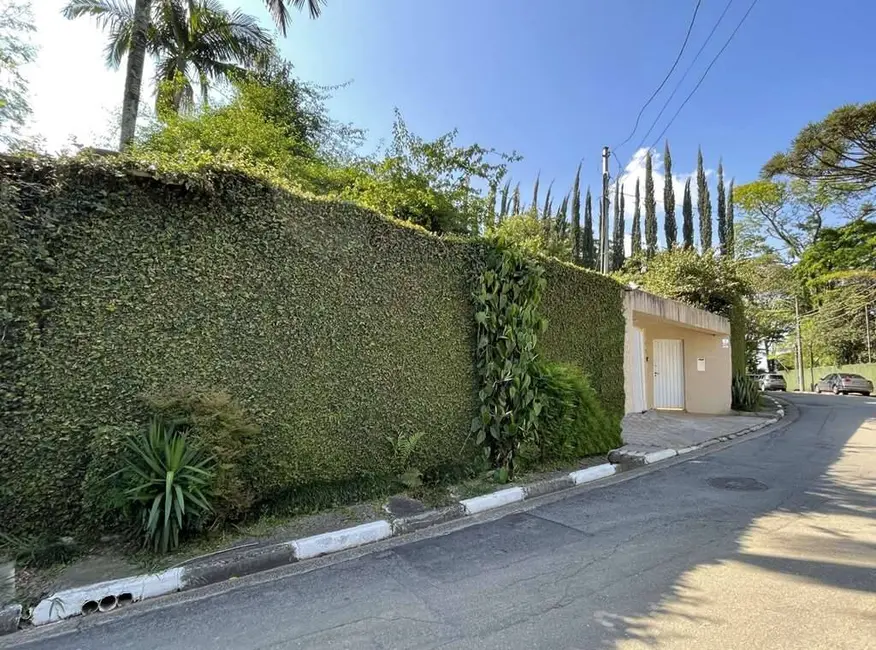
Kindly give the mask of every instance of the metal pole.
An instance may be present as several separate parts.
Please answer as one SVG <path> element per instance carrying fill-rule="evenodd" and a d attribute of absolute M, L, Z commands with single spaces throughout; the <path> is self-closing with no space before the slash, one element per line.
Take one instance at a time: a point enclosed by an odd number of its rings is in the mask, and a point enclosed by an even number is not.
<path fill-rule="evenodd" d="M 797 375 L 798 389 L 800 392 L 804 391 L 804 381 L 805 381 L 803 365 L 803 358 L 802 341 L 798 300 L 796 296 L 795 297 L 796 338 Z"/>
<path fill-rule="evenodd" d="M 609 158 L 610 154 L 609 147 L 605 146 L 602 153 L 603 166 L 602 185 L 602 212 L 600 220 L 600 264 L 602 272 L 606 274 L 610 271 L 609 259 L 608 234 L 609 192 Z"/>
<path fill-rule="evenodd" d="M 872 353 L 871 346 L 870 327 L 869 322 L 869 304 L 864 307 L 865 312 L 866 334 L 868 361 L 869 363 L 873 363 Z"/>

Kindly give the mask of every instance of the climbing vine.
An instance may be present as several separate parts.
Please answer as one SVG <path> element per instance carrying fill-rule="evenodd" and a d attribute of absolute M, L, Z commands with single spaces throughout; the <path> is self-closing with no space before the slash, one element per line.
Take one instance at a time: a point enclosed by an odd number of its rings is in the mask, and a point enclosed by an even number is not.
<path fill-rule="evenodd" d="M 476 367 L 480 381 L 478 414 L 472 422 L 472 432 L 476 433 L 476 442 L 486 448 L 502 479 L 513 478 L 516 453 L 522 443 L 537 440 L 539 416 L 542 406 L 537 391 L 536 347 L 540 335 L 546 330 L 546 321 L 539 313 L 539 306 L 546 283 L 543 268 L 535 261 L 516 250 L 498 246 L 487 249 L 478 289 L 475 294 L 477 332 Z"/>

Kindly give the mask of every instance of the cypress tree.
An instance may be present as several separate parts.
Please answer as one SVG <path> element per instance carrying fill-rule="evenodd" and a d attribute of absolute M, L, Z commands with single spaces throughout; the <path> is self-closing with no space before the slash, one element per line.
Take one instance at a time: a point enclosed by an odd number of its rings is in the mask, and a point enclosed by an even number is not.
<path fill-rule="evenodd" d="M 569 197 L 567 194 L 561 201 L 554 218 L 554 236 L 557 242 L 565 242 L 568 237 L 568 211 Z"/>
<path fill-rule="evenodd" d="M 726 205 L 725 239 L 726 253 L 731 258 L 735 256 L 735 241 L 733 193 L 734 195 L 734 181 L 731 179 L 728 190 Z"/>
<path fill-rule="evenodd" d="M 538 199 L 540 179 L 540 172 L 535 181 L 533 191 L 533 198 L 531 206 L 531 210 L 536 218 L 539 216 L 538 211 Z"/>
<path fill-rule="evenodd" d="M 546 239 L 544 240 L 548 241 L 551 235 L 553 229 L 552 196 L 551 198 L 552 186 L 552 182 L 546 194 L 544 205 L 542 211 L 542 221 L 543 231 Z M 537 215 L 537 208 L 534 209 Z"/>
<path fill-rule="evenodd" d="M 701 252 L 704 252 L 711 249 L 712 241 L 711 205 L 708 186 L 703 165 L 703 160 L 701 148 L 698 148 L 697 173 L 698 208 Z"/>
<path fill-rule="evenodd" d="M 694 245 L 694 232 L 693 213 L 691 193 L 691 180 L 689 176 L 685 181 L 682 210 L 683 218 L 683 245 L 684 249 L 693 249 Z"/>
<path fill-rule="evenodd" d="M 580 175 L 581 167 L 579 163 L 573 184 L 571 199 L 571 213 L 572 223 L 571 227 L 572 233 L 572 262 L 576 264 L 581 264 L 581 222 Z"/>
<path fill-rule="evenodd" d="M 641 223 L 640 190 L 640 182 L 637 177 L 635 189 L 634 210 L 631 234 L 631 252 L 633 256 L 639 255 L 642 250 Z"/>
<path fill-rule="evenodd" d="M 491 182 L 489 192 L 487 197 L 485 229 L 491 229 L 495 227 L 496 223 L 496 210 L 497 188 L 495 182 Z"/>
<path fill-rule="evenodd" d="M 585 201 L 584 222 L 582 230 L 581 242 L 580 246 L 581 252 L 581 263 L 585 268 L 594 269 L 595 265 L 594 237 L 593 232 L 592 205 L 591 192 L 588 186 L 586 193 Z"/>
<path fill-rule="evenodd" d="M 656 214 L 656 203 L 654 193 L 653 170 L 651 151 L 649 150 L 646 157 L 645 196 L 644 200 L 645 208 L 645 233 L 646 255 L 650 257 L 654 255 L 657 250 L 658 230 Z"/>
<path fill-rule="evenodd" d="M 622 268 L 625 260 L 624 247 L 624 232 L 625 228 L 624 219 L 624 204 L 623 187 L 616 184 L 614 222 L 614 227 L 612 239 L 612 270 L 618 270 Z"/>
<path fill-rule="evenodd" d="M 500 196 L 500 201 L 498 218 L 498 222 L 500 222 L 508 215 L 510 186 L 510 180 L 508 180 L 503 187 Z"/>
<path fill-rule="evenodd" d="M 520 202 L 520 186 L 519 181 L 515 187 L 512 197 L 511 208 L 511 214 L 516 215 L 520 214 L 521 203 Z"/>
<path fill-rule="evenodd" d="M 727 254 L 727 249 L 726 236 L 727 232 L 726 225 L 726 212 L 725 193 L 722 162 L 720 160 L 717 172 L 717 226 L 720 252 L 723 256 Z"/>
<path fill-rule="evenodd" d="M 675 210 L 675 200 L 673 183 L 671 155 L 667 139 L 665 144 L 664 157 L 664 169 L 665 173 L 664 178 L 664 229 L 667 249 L 672 249 L 676 247 L 677 243 L 677 226 Z"/>

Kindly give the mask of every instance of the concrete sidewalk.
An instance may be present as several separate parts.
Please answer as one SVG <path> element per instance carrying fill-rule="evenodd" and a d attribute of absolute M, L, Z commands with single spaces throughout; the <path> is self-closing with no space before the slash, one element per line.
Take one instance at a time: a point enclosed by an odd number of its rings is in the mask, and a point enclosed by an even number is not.
<path fill-rule="evenodd" d="M 622 423 L 624 446 L 609 455 L 611 462 L 625 464 L 643 464 L 645 457 L 662 452 L 678 451 L 700 446 L 711 441 L 730 438 L 766 425 L 776 414 L 771 411 L 762 415 L 736 415 L 718 416 L 700 415 L 670 411 L 650 411 L 643 413 L 627 414 Z"/>

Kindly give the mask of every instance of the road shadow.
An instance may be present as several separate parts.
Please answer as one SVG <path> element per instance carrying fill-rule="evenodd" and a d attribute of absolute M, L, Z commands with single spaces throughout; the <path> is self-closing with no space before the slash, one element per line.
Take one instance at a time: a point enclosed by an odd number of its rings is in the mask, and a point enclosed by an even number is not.
<path fill-rule="evenodd" d="M 801 418 L 788 430 L 771 434 L 760 452 L 765 458 L 789 436 L 797 443 L 788 462 L 796 468 L 785 474 L 787 467 L 775 470 L 775 480 L 769 482 L 769 467 L 762 480 L 775 484 L 786 474 L 793 479 L 786 494 L 775 504 L 747 509 L 748 522 L 723 539 L 718 540 L 669 573 L 655 570 L 649 574 L 648 589 L 627 600 L 627 607 L 597 618 L 604 630 L 594 647 L 613 648 L 641 645 L 660 648 L 677 642 L 695 647 L 702 641 L 698 631 L 727 624 L 729 617 L 721 613 L 733 598 L 719 596 L 720 603 L 712 601 L 722 576 L 752 575 L 776 585 L 788 585 L 788 589 L 823 587 L 876 596 L 876 476 L 864 474 L 876 461 L 876 410 L 866 402 L 831 396 L 805 395 L 792 398 Z M 848 619 L 874 622 L 873 614 L 851 608 L 844 610 Z M 691 473 L 720 471 L 721 463 L 706 459 Z M 729 454 L 742 464 L 747 445 L 738 445 Z M 760 478 L 763 466 L 750 463 L 751 473 Z M 870 530 L 868 539 L 860 539 L 862 531 Z M 815 638 L 809 647 L 822 647 Z M 727 581 L 728 590 L 739 587 Z"/>

